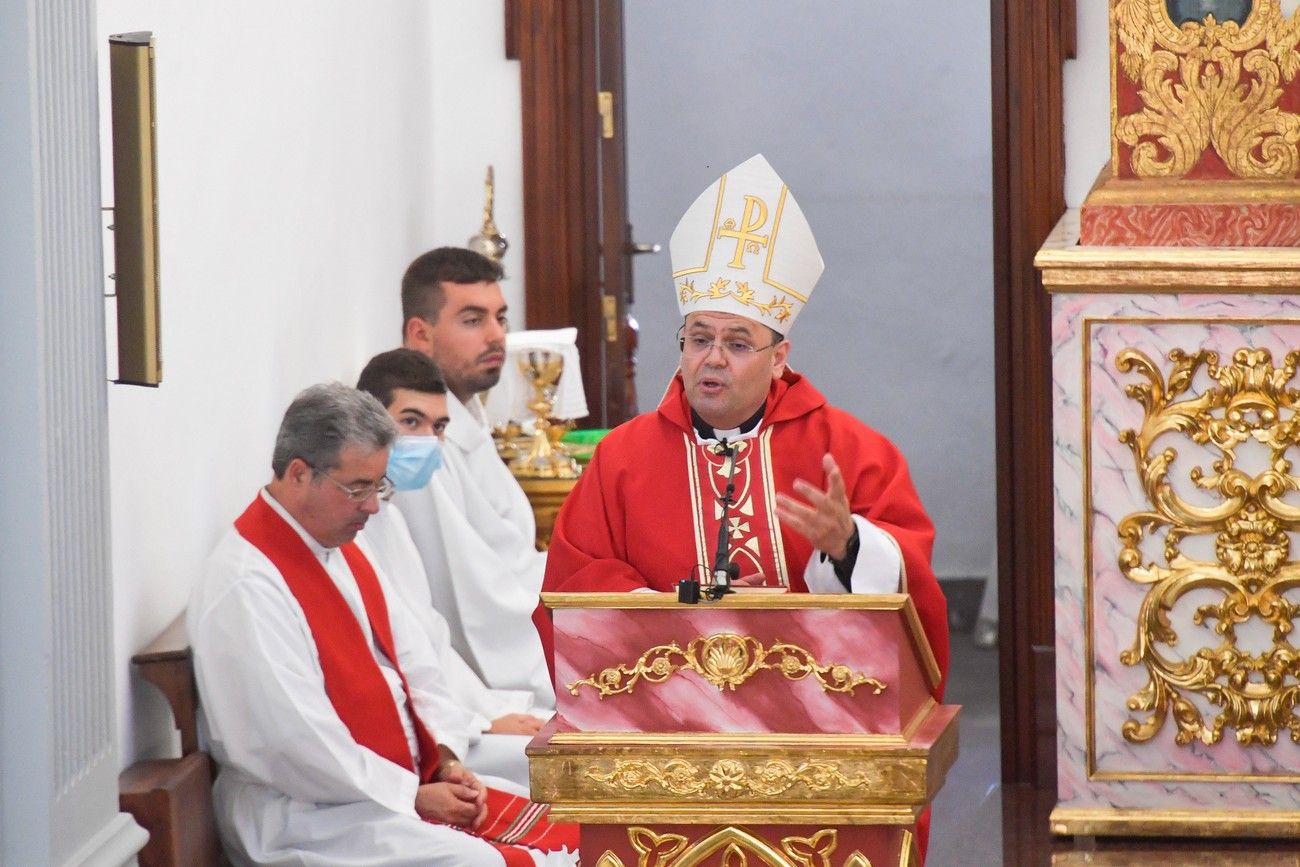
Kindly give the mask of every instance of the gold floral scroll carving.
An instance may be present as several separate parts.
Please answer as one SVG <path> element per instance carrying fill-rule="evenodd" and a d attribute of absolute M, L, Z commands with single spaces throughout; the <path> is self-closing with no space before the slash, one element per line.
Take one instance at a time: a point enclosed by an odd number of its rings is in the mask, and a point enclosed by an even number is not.
<path fill-rule="evenodd" d="M 637 867 L 697 867 L 721 851 L 723 867 L 748 867 L 752 864 L 773 867 L 833 867 L 832 855 L 838 844 L 836 829 L 824 829 L 808 837 L 789 836 L 780 840 L 780 848 L 743 828 L 729 827 L 720 829 L 692 844 L 688 837 L 673 833 L 657 833 L 645 827 L 630 827 L 627 832 L 630 844 L 638 854 Z M 871 862 L 859 851 L 855 850 L 840 863 L 840 867 L 871 867 Z M 607 850 L 597 861 L 596 867 L 628 867 L 617 855 Z"/>
<path fill-rule="evenodd" d="M 730 798 L 780 795 L 799 785 L 812 792 L 844 791 L 846 798 L 855 790 L 879 791 L 891 783 L 883 773 L 847 776 L 835 762 L 792 762 L 780 759 L 765 760 L 751 764 L 735 759 L 722 759 L 704 767 L 685 759 L 673 758 L 661 763 L 643 759 L 620 759 L 608 770 L 598 767 L 588 768 L 585 777 L 624 791 L 632 791 L 654 785 L 677 795 L 697 795 L 715 798 Z"/>
<path fill-rule="evenodd" d="M 631 693 L 638 682 L 660 683 L 680 670 L 692 670 L 719 688 L 733 690 L 759 671 L 776 670 L 792 681 L 812 675 L 824 691 L 852 694 L 858 686 L 870 685 L 874 694 L 880 694 L 886 687 L 884 683 L 841 664 L 821 664 L 807 649 L 778 641 L 768 648 L 755 638 L 727 632 L 693 638 L 684 650 L 675 642 L 654 647 L 642 654 L 634 663 L 610 667 L 567 685 L 571 694 L 578 695 L 581 687 L 588 686 L 597 690 L 600 699 L 616 694 Z"/>
<path fill-rule="evenodd" d="M 1276 0 L 1257 0 L 1244 23 L 1216 21 L 1212 15 L 1176 26 L 1170 18 L 1166 0 L 1115 0 L 1111 10 L 1113 27 L 1119 42 L 1118 70 L 1137 86 L 1143 109 L 1121 117 L 1113 104 L 1116 139 L 1133 148 L 1129 165 L 1138 178 L 1180 178 L 1195 166 L 1208 147 L 1212 147 L 1232 174 L 1240 178 L 1271 179 L 1294 178 L 1300 168 L 1300 115 L 1280 109 L 1279 97 L 1300 71 L 1300 9 L 1288 20 Z"/>
<path fill-rule="evenodd" d="M 1218 743 L 1228 728 L 1242 745 L 1273 745 L 1281 729 L 1289 729 L 1292 741 L 1300 742 L 1300 719 L 1293 713 L 1300 698 L 1300 659 L 1290 637 L 1299 608 L 1284 594 L 1300 585 L 1300 566 L 1290 558 L 1288 532 L 1300 531 L 1300 508 L 1283 498 L 1300 490 L 1288 451 L 1300 441 L 1299 391 L 1292 387 L 1300 351 L 1288 353 L 1281 367 L 1275 367 L 1267 350 L 1242 348 L 1233 353 L 1231 364 L 1220 365 L 1217 352 L 1172 350 L 1167 380 L 1148 356 L 1132 348 L 1119 353 L 1116 363 L 1120 372 L 1136 372 L 1146 381 L 1128 385 L 1125 393 L 1145 408 L 1141 429 L 1121 431 L 1119 439 L 1131 449 L 1149 508 L 1128 515 L 1117 525 L 1122 547 L 1118 562 L 1126 578 L 1148 588 L 1138 613 L 1135 644 L 1119 656 L 1124 664 L 1146 666 L 1149 682 L 1128 700 L 1129 710 L 1151 714 L 1124 722 L 1121 734 L 1131 742 L 1149 742 L 1172 715 L 1177 745 Z M 1169 613 L 1184 595 L 1211 590 L 1219 601 L 1197 606 L 1192 619 L 1197 626 L 1212 623 L 1219 642 L 1173 660 L 1161 650 L 1180 640 Z M 1180 435 L 1211 451 L 1210 467 L 1193 466 L 1187 476 L 1192 486 L 1210 495 L 1210 504 L 1193 503 L 1176 492 L 1169 473 L 1178 453 L 1167 438 Z M 1257 652 L 1238 643 L 1238 627 L 1250 621 L 1271 628 L 1272 646 Z M 1267 466 L 1256 474 L 1239 468 L 1238 450 L 1249 441 L 1266 447 Z M 1196 560 L 1181 551 L 1183 541 L 1193 536 L 1213 536 L 1215 561 Z M 1141 542 L 1162 533 L 1164 563 L 1142 562 Z M 1207 722 L 1193 697 L 1220 711 Z M 1198 393 L 1191 388 L 1203 370 L 1210 385 Z"/>

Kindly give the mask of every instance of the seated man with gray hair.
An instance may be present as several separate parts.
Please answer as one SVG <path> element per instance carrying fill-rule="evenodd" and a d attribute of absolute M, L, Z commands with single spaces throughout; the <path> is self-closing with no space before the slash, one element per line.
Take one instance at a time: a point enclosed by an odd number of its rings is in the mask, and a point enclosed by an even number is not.
<path fill-rule="evenodd" d="M 392 487 L 385 474 L 396 427 L 381 404 L 370 395 L 334 383 L 311 387 L 294 399 L 281 424 L 272 460 L 273 478 L 218 543 L 191 598 L 187 619 L 201 701 L 200 730 L 221 770 L 213 790 L 218 824 L 228 855 L 237 864 L 328 865 L 576 865 L 577 828 L 548 822 L 544 806 L 533 804 L 509 781 L 477 777 L 456 760 L 467 744 L 470 716 L 451 699 L 429 640 L 357 535 Z"/>

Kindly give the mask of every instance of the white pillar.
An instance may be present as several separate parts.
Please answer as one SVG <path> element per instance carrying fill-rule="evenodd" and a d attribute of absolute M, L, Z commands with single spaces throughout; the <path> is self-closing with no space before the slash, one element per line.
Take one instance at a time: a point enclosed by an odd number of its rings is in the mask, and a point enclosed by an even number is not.
<path fill-rule="evenodd" d="M 0 863 L 8 865 L 131 865 L 148 835 L 117 806 L 118 755 L 113 700 L 112 640 L 103 284 L 99 211 L 99 165 L 93 0 L 0 0 L 0 32 L 7 35 L 0 56 L 0 770 Z"/>

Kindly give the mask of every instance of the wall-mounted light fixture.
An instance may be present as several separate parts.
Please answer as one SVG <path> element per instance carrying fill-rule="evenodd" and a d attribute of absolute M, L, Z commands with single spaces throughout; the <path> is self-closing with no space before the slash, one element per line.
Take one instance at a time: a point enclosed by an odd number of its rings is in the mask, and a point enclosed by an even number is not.
<path fill-rule="evenodd" d="M 159 257 L 155 120 L 154 43 L 151 32 L 143 31 L 109 36 L 114 190 L 115 291 L 117 303 L 118 351 L 118 383 L 158 386 L 162 378 L 159 297 Z"/>

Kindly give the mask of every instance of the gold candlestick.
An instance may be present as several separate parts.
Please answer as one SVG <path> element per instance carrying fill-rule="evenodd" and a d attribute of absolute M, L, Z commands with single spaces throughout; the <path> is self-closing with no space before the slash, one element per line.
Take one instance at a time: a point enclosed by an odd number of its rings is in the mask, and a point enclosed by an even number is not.
<path fill-rule="evenodd" d="M 508 242 L 499 232 L 494 221 L 494 168 L 489 164 L 485 181 L 485 203 L 483 213 L 483 223 L 479 232 L 468 240 L 467 247 L 499 263 L 508 248 Z"/>

